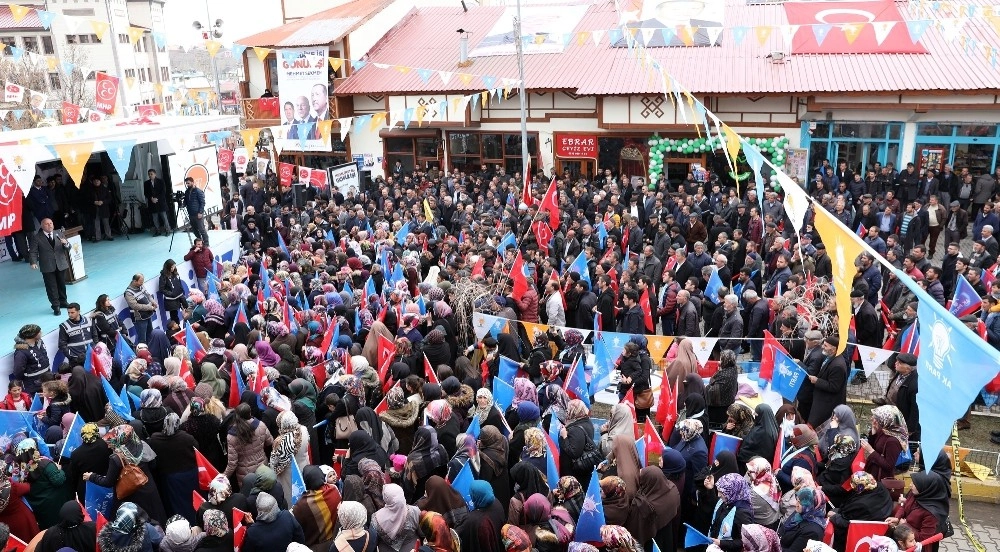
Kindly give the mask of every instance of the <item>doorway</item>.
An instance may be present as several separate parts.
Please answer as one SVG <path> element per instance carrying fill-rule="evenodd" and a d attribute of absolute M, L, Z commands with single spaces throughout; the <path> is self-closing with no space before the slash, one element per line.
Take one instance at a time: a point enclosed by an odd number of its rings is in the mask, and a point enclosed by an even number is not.
<path fill-rule="evenodd" d="M 632 146 L 622 147 L 619 156 L 619 174 L 631 177 L 640 177 L 645 178 L 647 167 L 643 153 L 639 148 Z"/>
<path fill-rule="evenodd" d="M 831 163 L 835 168 L 841 162 L 847 162 L 847 168 L 856 174 L 866 174 L 867 170 L 877 162 L 885 164 L 887 159 L 893 160 L 898 158 L 898 145 L 883 142 L 837 141 L 834 144 L 834 154 Z"/>
<path fill-rule="evenodd" d="M 574 181 L 582 177 L 590 180 L 594 177 L 596 160 L 588 159 L 569 159 L 557 158 L 556 168 L 557 174 L 561 175 L 567 172 Z"/>

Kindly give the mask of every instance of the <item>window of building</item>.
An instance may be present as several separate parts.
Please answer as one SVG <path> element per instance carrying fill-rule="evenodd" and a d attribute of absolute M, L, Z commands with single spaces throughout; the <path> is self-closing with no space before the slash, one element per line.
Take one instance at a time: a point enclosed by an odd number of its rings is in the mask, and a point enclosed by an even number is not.
<path fill-rule="evenodd" d="M 396 160 L 400 161 L 406 172 L 412 171 L 418 166 L 425 169 L 429 167 L 440 167 L 439 155 L 440 139 L 435 136 L 423 136 L 421 137 L 390 137 L 384 138 L 386 156 L 389 166 L 395 166 Z"/>
<path fill-rule="evenodd" d="M 950 164 L 957 173 L 966 167 L 974 175 L 991 173 L 1000 161 L 1000 125 L 995 124 L 941 123 L 919 123 L 917 127 L 916 146 L 916 161 L 920 169 L 927 168 L 942 169 L 944 164 Z"/>
<path fill-rule="evenodd" d="M 147 80 L 147 76 L 146 69 L 144 68 L 140 68 L 139 71 L 139 77 L 142 82 L 146 82 Z"/>
<path fill-rule="evenodd" d="M 31 52 L 38 53 L 39 49 L 39 45 L 37 37 L 23 37 L 24 50 Z"/>
<path fill-rule="evenodd" d="M 54 47 L 52 38 L 48 36 L 41 36 L 42 47 L 43 53 L 47 55 L 51 55 L 54 54 Z"/>
<path fill-rule="evenodd" d="M 482 164 L 503 166 L 507 174 L 511 175 L 522 170 L 523 163 L 521 156 L 521 137 L 519 133 L 500 134 L 496 133 L 457 132 L 448 134 L 449 161 L 451 166 L 467 172 L 475 172 L 480 170 Z M 533 163 L 537 164 L 536 158 L 538 154 L 537 139 L 537 133 L 529 133 L 528 138 L 529 158 L 534 159 Z"/>
<path fill-rule="evenodd" d="M 67 44 L 77 44 L 79 43 L 77 35 L 66 35 L 65 38 Z"/>
<path fill-rule="evenodd" d="M 2 51 L 4 54 L 8 53 L 7 48 L 16 46 L 16 38 L 12 36 L 0 36 L 0 42 L 3 46 Z"/>
<path fill-rule="evenodd" d="M 48 77 L 49 85 L 50 89 L 57 90 L 61 89 L 61 81 L 60 77 L 58 73 L 48 73 Z"/>
<path fill-rule="evenodd" d="M 173 110 L 173 106 L 172 99 L 170 96 L 166 96 L 165 98 L 164 96 L 164 104 L 165 108 L 168 112 Z"/>
<path fill-rule="evenodd" d="M 160 67 L 160 76 L 162 81 L 168 81 L 170 80 L 169 75 L 169 68 L 167 67 Z"/>
<path fill-rule="evenodd" d="M 124 34 L 120 33 L 118 35 L 117 33 L 118 42 L 122 44 L 128 44 L 129 42 L 129 38 L 128 34 Z"/>
<path fill-rule="evenodd" d="M 883 165 L 891 162 L 899 168 L 903 127 L 903 123 L 823 121 L 811 123 L 814 127 L 810 131 L 810 122 L 803 122 L 803 147 L 809 151 L 808 163 L 809 175 L 827 158 L 835 168 L 841 160 L 847 163 L 849 171 L 864 173 L 877 162 Z M 806 181 L 812 180 L 808 175 Z"/>
<path fill-rule="evenodd" d="M 125 76 L 128 78 L 135 78 L 136 74 L 136 73 L 135 69 L 126 69 L 125 72 Z"/>

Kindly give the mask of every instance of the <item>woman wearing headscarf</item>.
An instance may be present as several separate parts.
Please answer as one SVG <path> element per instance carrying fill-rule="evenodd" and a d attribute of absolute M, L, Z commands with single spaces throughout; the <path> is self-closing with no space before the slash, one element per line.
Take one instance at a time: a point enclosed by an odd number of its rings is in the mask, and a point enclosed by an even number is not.
<path fill-rule="evenodd" d="M 518 424 L 510 426 L 513 428 L 509 441 L 508 460 L 508 466 L 512 466 L 517 463 L 520 459 L 521 452 L 524 446 L 524 435 L 527 430 L 533 427 L 537 427 L 540 416 L 540 411 L 538 407 L 535 403 L 524 401 L 518 405 L 514 411 L 508 411 L 508 414 L 513 412 L 513 416 L 509 417 L 508 420 L 512 419 Z"/>
<path fill-rule="evenodd" d="M 409 503 L 424 495 L 426 481 L 433 475 L 442 476 L 447 473 L 447 465 L 449 458 L 444 447 L 438 443 L 436 433 L 428 426 L 421 426 L 415 431 L 413 448 L 407 456 L 403 474 L 402 486 L 407 495 Z"/>
<path fill-rule="evenodd" d="M 857 455 L 858 444 L 849 433 L 841 433 L 836 436 L 833 443 L 829 448 L 825 460 L 825 468 L 816 476 L 816 481 L 820 486 L 831 503 L 838 504 L 846 497 L 845 483 L 850 480 L 853 470 L 852 465 Z"/>
<path fill-rule="evenodd" d="M 514 398 L 511 404 L 511 409 L 506 413 L 508 422 L 512 427 L 517 425 L 522 421 L 516 417 L 510 418 L 511 410 L 516 413 L 518 407 L 523 403 L 527 402 L 539 407 L 539 403 L 536 386 L 528 378 L 515 378 L 513 382 L 514 394 Z"/>
<path fill-rule="evenodd" d="M 257 495 L 256 502 L 256 513 L 253 523 L 247 528 L 243 544 L 240 549 L 249 552 L 273 552 L 287 549 L 290 543 L 303 543 L 305 539 L 302 527 L 290 511 L 280 509 L 274 498 L 270 494 L 262 493 Z"/>
<path fill-rule="evenodd" d="M 608 455 L 607 460 L 597 467 L 600 473 L 612 473 L 625 480 L 627 492 L 631 498 L 637 491 L 639 486 L 639 474 L 641 467 L 635 445 L 635 441 L 631 436 L 623 435 L 617 435 L 613 442 L 611 454 Z"/>
<path fill-rule="evenodd" d="M 228 523 L 233 524 L 233 512 L 234 508 L 256 515 L 256 511 L 253 507 L 254 503 L 241 493 L 234 493 L 232 489 L 228 478 L 221 474 L 210 480 L 207 500 L 198 508 L 197 518 L 203 518 L 206 512 L 210 510 L 218 510 L 224 513 Z"/>
<path fill-rule="evenodd" d="M 867 441 L 862 441 L 860 445 L 866 457 L 865 470 L 873 475 L 877 481 L 895 478 L 897 462 L 903 450 L 908 447 L 908 429 L 904 418 L 898 408 L 893 405 L 882 405 L 871 411 L 872 429 L 871 435 Z"/>
<path fill-rule="evenodd" d="M 589 484 L 594 466 L 580 466 L 574 461 L 594 452 L 593 456 L 601 456 L 594 440 L 594 427 L 590 417 L 589 410 L 581 400 L 573 399 L 567 406 L 566 418 L 559 434 L 560 460 L 559 473 L 566 475 L 572 475 L 586 488 Z"/>
<path fill-rule="evenodd" d="M 185 413 L 190 403 L 191 399 L 195 396 L 193 391 L 189 388 L 182 378 L 175 375 L 167 377 L 168 381 L 170 393 L 163 399 L 163 405 L 167 408 L 180 416 Z M 179 367 L 180 361 L 174 357 L 169 357 L 174 360 L 168 360 L 168 364 L 176 363 Z"/>
<path fill-rule="evenodd" d="M 113 452 L 109 459 L 107 474 L 88 472 L 83 474 L 83 479 L 105 487 L 115 488 L 123 471 L 125 465 L 138 466 L 148 478 L 147 482 L 128 495 L 119 497 L 116 492 L 111 507 L 116 507 L 127 500 L 139 506 L 149 517 L 161 524 L 166 520 L 163 504 L 148 463 L 156 457 L 151 448 L 146 454 L 146 447 L 130 425 L 120 425 L 111 429 L 104 438 Z"/>
<path fill-rule="evenodd" d="M 488 482 L 480 480 L 476 480 L 471 483 L 470 492 L 472 507 L 465 521 L 457 530 L 464 552 L 501 552 L 500 541 L 500 532 L 506 519 L 503 507 L 496 499 Z"/>
<path fill-rule="evenodd" d="M 546 458 L 548 453 L 548 449 L 544 431 L 536 427 L 531 427 L 526 430 L 524 434 L 524 445 L 520 454 L 520 461 L 529 464 L 544 475 L 547 469 Z"/>
<path fill-rule="evenodd" d="M 480 473 L 481 461 L 478 449 L 477 439 L 471 434 L 462 433 L 457 438 L 457 451 L 450 461 L 449 460 L 447 479 L 452 482 L 468 464 L 473 479 L 481 479 Z"/>
<path fill-rule="evenodd" d="M 420 516 L 419 525 L 419 531 L 423 538 L 423 544 L 420 548 L 427 548 L 432 552 L 460 552 L 460 544 L 457 538 L 457 534 L 450 528 L 442 515 L 436 512 L 430 511 L 423 511 Z M 338 549 L 338 552 L 352 552 L 349 550 L 342 550 Z M 354 552 L 365 552 L 356 550 Z"/>
<path fill-rule="evenodd" d="M 268 342 L 261 340 L 254 343 L 254 351 L 256 352 L 257 358 L 264 367 L 276 367 L 278 363 L 281 359 Z"/>
<path fill-rule="evenodd" d="M 378 355 L 379 336 L 391 342 L 394 341 L 395 338 L 383 322 L 376 320 L 373 323 L 365 339 L 364 345 L 362 349 L 362 355 L 366 357 L 370 366 L 378 367 L 381 364 Z"/>
<path fill-rule="evenodd" d="M 39 454 L 35 440 L 30 438 L 20 440 L 15 450 L 16 467 L 20 474 L 20 480 L 30 485 L 30 490 L 27 494 L 26 498 L 38 522 L 38 526 L 43 530 L 59 522 L 58 512 L 63 503 L 70 498 L 70 488 L 66 483 L 66 476 L 59 466 L 48 458 Z"/>
<path fill-rule="evenodd" d="M 692 503 L 695 496 L 695 475 L 708 466 L 708 448 L 702 436 L 703 427 L 700 420 L 689 418 L 678 423 L 677 428 L 678 442 L 674 447 L 683 457 L 686 463 L 685 484 L 682 493 L 688 503 Z"/>
<path fill-rule="evenodd" d="M 460 424 L 457 417 L 454 414 L 450 403 L 445 399 L 437 399 L 429 403 L 424 410 L 429 423 L 436 430 L 438 442 L 443 445 L 448 454 L 449 458 L 454 455 L 457 449 L 456 440 L 458 435 L 461 431 Z"/>
<path fill-rule="evenodd" d="M 511 493 L 511 488 L 507 462 L 508 444 L 506 439 L 495 425 L 483 426 L 479 436 L 478 445 L 480 462 L 479 473 L 480 479 L 489 482 L 493 490 L 494 495 L 506 512 Z"/>
<path fill-rule="evenodd" d="M 759 524 L 744 524 L 741 529 L 743 545 L 743 552 L 782 552 L 780 538 L 774 530 L 763 525 Z"/>
<path fill-rule="evenodd" d="M 367 523 L 368 513 L 364 506 L 358 502 L 344 500 L 338 508 L 338 519 L 341 530 L 334 540 L 330 552 L 372 552 L 376 550 L 378 540 L 374 530 L 365 528 Z"/>
<path fill-rule="evenodd" d="M 709 422 L 714 427 L 723 425 L 727 419 L 727 410 L 735 401 L 738 389 L 736 358 L 734 351 L 726 349 L 721 352 L 718 371 L 711 378 L 705 390 L 705 397 Z"/>
<path fill-rule="evenodd" d="M 239 494 L 244 497 L 244 501 L 248 508 L 252 508 L 256 502 L 256 496 L 261 493 L 266 493 L 271 495 L 278 503 L 280 508 L 287 509 L 284 488 L 277 478 L 274 472 L 267 464 L 263 464 L 254 471 L 245 477 Z"/>
<path fill-rule="evenodd" d="M 96 536 L 96 529 L 94 521 L 84 521 L 84 511 L 80 503 L 75 500 L 70 500 L 63 504 L 59 511 L 60 522 L 47 529 L 34 549 L 37 552 L 56 552 L 62 549 L 67 548 L 80 552 L 90 552 L 95 550 Z M 26 542 L 30 542 L 31 538 L 22 536 L 11 527 L 11 533 L 17 536 Z"/>
<path fill-rule="evenodd" d="M 219 372 L 218 368 L 215 364 L 208 362 L 202 362 L 201 367 L 201 378 L 199 383 L 207 384 L 211 386 L 213 395 L 216 399 L 221 399 L 226 396 L 228 389 L 227 383 L 219 377 Z"/>
<path fill-rule="evenodd" d="M 833 411 L 827 427 L 824 431 L 818 431 L 820 443 L 819 448 L 822 455 L 826 457 L 829 449 L 837 435 L 844 434 L 850 435 L 857 444 L 860 440 L 856 419 L 852 409 L 846 405 L 838 405 Z"/>
<path fill-rule="evenodd" d="M 379 552 L 409 552 L 415 549 L 415 545 L 419 539 L 419 533 L 420 509 L 406 503 L 403 489 L 397 484 L 388 484 L 383 487 L 383 498 L 384 506 L 373 514 L 371 521 L 371 527 L 378 537 L 377 545 Z"/>
<path fill-rule="evenodd" d="M 308 464 L 308 456 L 309 436 L 305 428 L 301 426 L 295 414 L 290 411 L 284 411 L 279 414 L 277 420 L 279 433 L 275 439 L 269 463 L 269 467 L 273 470 L 282 486 L 285 494 L 285 502 L 291 504 L 292 498 L 291 471 L 290 467 L 292 462 L 296 462 L 300 470 Z"/>
<path fill-rule="evenodd" d="M 381 467 L 386 465 L 388 461 L 388 457 L 385 452 L 376 442 L 370 434 L 362 429 L 359 429 L 351 433 L 348 442 L 348 456 L 344 461 L 342 476 L 355 475 L 360 476 L 359 462 L 366 459 L 370 459 L 374 461 Z"/>
<path fill-rule="evenodd" d="M 512 521 L 519 521 L 523 510 L 524 502 L 535 493 L 545 495 L 549 492 L 545 474 L 527 462 L 520 462 L 512 467 L 510 473 L 510 478 L 512 486 L 512 497 L 508 510 L 508 519 Z"/>
<path fill-rule="evenodd" d="M 917 542 L 923 541 L 938 533 L 945 534 L 950 507 L 950 500 L 943 478 L 936 474 L 921 471 L 911 474 L 911 489 L 902 505 L 896 507 L 891 517 L 885 520 L 892 528 L 904 522 L 912 528 Z M 931 552 L 936 552 L 938 548 L 938 543 L 934 543 L 931 547 Z"/>
<path fill-rule="evenodd" d="M 556 488 L 551 491 L 551 501 L 554 508 L 560 508 L 565 511 L 572 519 L 574 523 L 576 523 L 583 505 L 585 494 L 584 490 L 575 477 L 569 476 L 564 476 L 559 478 Z"/>
<path fill-rule="evenodd" d="M 148 517 L 144 511 L 133 502 L 125 502 L 117 507 L 114 519 L 104 526 L 97 535 L 97 544 L 103 552 L 154 552 L 162 539 L 162 533 L 154 526 L 147 521 Z"/>
<path fill-rule="evenodd" d="M 747 435 L 754 424 L 754 411 L 750 409 L 747 405 L 741 402 L 735 402 L 726 409 L 726 414 L 727 418 L 724 427 L 724 432 L 742 439 Z"/>
<path fill-rule="evenodd" d="M 622 434 L 630 436 L 634 435 L 634 426 L 635 420 L 631 410 L 626 403 L 618 403 L 612 407 L 609 421 L 600 428 L 601 433 L 600 448 L 602 455 L 607 456 L 612 453 L 612 442 L 616 435 Z"/>
<path fill-rule="evenodd" d="M 160 329 L 154 329 L 151 333 L 147 341 L 149 351 L 154 360 L 164 366 L 164 360 L 171 356 L 171 344 L 164 330 Z"/>
<path fill-rule="evenodd" d="M 206 536 L 201 540 L 194 552 L 225 552 L 233 550 L 232 536 L 229 531 L 229 524 L 226 516 L 222 511 L 213 509 L 204 512 L 202 526 Z"/>
<path fill-rule="evenodd" d="M 791 517 L 795 512 L 797 502 L 796 493 L 801 489 L 807 487 L 813 488 L 817 490 L 821 490 L 815 482 L 813 475 L 810 471 L 800 466 L 795 466 L 791 472 L 791 489 L 784 493 L 779 504 L 779 511 L 783 522 Z"/>
<path fill-rule="evenodd" d="M 669 382 L 673 385 L 680 381 L 678 392 L 678 402 L 682 404 L 689 390 L 686 385 L 688 375 L 695 375 L 699 381 L 698 368 L 699 364 L 696 356 L 694 352 L 694 339 L 682 339 L 678 342 L 676 355 L 667 368 L 667 377 Z"/>
<path fill-rule="evenodd" d="M 385 455 L 386 459 L 386 463 L 379 463 L 383 466 L 387 465 L 389 456 L 396 453 L 398 448 L 398 441 L 395 436 L 393 431 L 377 415 L 372 408 L 366 406 L 359 409 L 355 415 L 356 422 L 359 429 L 364 431 L 370 435 L 379 448 Z"/>
<path fill-rule="evenodd" d="M 848 529 L 851 521 L 872 521 L 881 522 L 891 516 L 895 505 L 888 490 L 870 474 L 864 471 L 857 471 L 850 476 L 850 490 L 840 504 L 829 516 L 829 521 L 833 524 L 834 530 L 833 547 L 837 550 L 845 550 Z"/>
<path fill-rule="evenodd" d="M 72 452 L 66 471 L 67 480 L 74 482 L 76 495 L 85 497 L 86 483 L 82 475 L 87 472 L 107 473 L 108 469 L 109 458 L 112 453 L 106 442 L 100 437 L 100 430 L 96 423 L 86 423 L 81 430 L 81 445 Z"/>
<path fill-rule="evenodd" d="M 537 393 L 539 401 L 539 407 L 543 414 L 543 418 L 550 418 L 554 414 L 550 409 L 555 408 L 560 409 L 563 414 L 569 398 L 563 399 L 565 392 L 563 389 L 563 382 L 560 376 L 564 368 L 562 363 L 557 360 L 546 361 L 541 364 L 541 370 L 543 383 L 537 389 Z M 556 391 L 562 391 L 561 397 Z M 547 425 L 548 419 L 543 422 Z"/>
<path fill-rule="evenodd" d="M 816 447 L 818 442 L 816 433 L 812 428 L 805 424 L 794 425 L 791 446 L 782 457 L 780 469 L 774 473 L 783 490 L 787 491 L 795 486 L 792 481 L 792 470 L 796 467 L 804 469 L 814 477 L 817 472 Z"/>
<path fill-rule="evenodd" d="M 179 427 L 197 441 L 199 450 L 217 470 L 224 470 L 226 466 L 226 460 L 220 439 L 221 422 L 218 418 L 206 412 L 206 401 L 200 397 L 194 397 L 189 406 L 191 416 Z"/>
<path fill-rule="evenodd" d="M 470 412 L 470 422 L 472 416 L 479 420 L 481 428 L 488 426 L 492 426 L 498 429 L 503 427 L 502 415 L 494 402 L 493 396 L 491 391 L 484 386 L 475 392 L 475 403 L 473 408 Z"/>
<path fill-rule="evenodd" d="M 532 495 L 524 502 L 520 528 L 526 532 L 533 543 L 533 548 L 540 552 L 558 552 L 564 549 L 572 539 L 574 526 L 566 521 L 552 517 L 552 509 L 549 501 L 544 494 L 538 493 Z"/>
<path fill-rule="evenodd" d="M 397 441 L 397 452 L 401 454 L 407 454 L 412 450 L 414 435 L 418 424 L 419 402 L 408 400 L 400 386 L 395 386 L 388 391 L 386 397 L 387 409 L 379 415 L 381 420 L 393 431 Z"/>
<path fill-rule="evenodd" d="M 26 542 L 30 542 L 40 530 L 35 516 L 24 501 L 24 497 L 30 492 L 30 485 L 25 482 L 13 482 L 4 470 L 0 475 L 0 522 L 7 524 L 11 533 Z"/>
<path fill-rule="evenodd" d="M 159 552 L 193 552 L 198 546 L 201 541 L 206 535 L 196 526 L 192 526 L 187 520 L 180 516 L 175 515 L 168 519 L 164 531 L 164 536 L 160 543 Z"/>
<path fill-rule="evenodd" d="M 625 483 L 620 477 L 614 476 L 606 476 L 600 480 L 600 485 L 603 504 L 607 505 L 605 509 L 605 520 L 608 525 L 623 525 L 626 521 L 631 500 L 631 496 L 627 493 Z"/>
<path fill-rule="evenodd" d="M 242 486 L 245 477 L 267 461 L 265 449 L 273 447 L 273 437 L 261 421 L 252 417 L 252 410 L 249 405 L 241 403 L 234 410 L 234 416 L 227 432 L 227 465 L 223 473 L 228 477 L 235 477 L 238 486 Z"/>
<path fill-rule="evenodd" d="M 169 411 L 162 404 L 162 397 L 160 391 L 153 389 L 144 389 L 140 395 L 140 408 L 138 414 L 138 418 L 142 423 L 147 435 L 152 435 L 158 432 L 162 431 L 165 418 Z"/>
<path fill-rule="evenodd" d="M 737 458 L 740 465 L 746 465 L 754 457 L 772 458 L 777 444 L 778 436 L 778 428 L 771 407 L 763 402 L 754 409 L 753 425 L 743 438 L 738 451 Z"/>
<path fill-rule="evenodd" d="M 72 410 L 80 414 L 86 422 L 96 422 L 104 417 L 104 410 L 105 398 L 102 384 L 98 375 L 86 372 L 81 366 L 77 366 L 72 369 L 68 382 L 68 386 Z"/>
<path fill-rule="evenodd" d="M 680 504 L 680 493 L 672 482 L 668 481 L 658 467 L 651 466 L 642 469 L 639 474 L 639 487 L 631 501 L 626 520 L 625 526 L 638 542 L 643 545 L 655 538 L 658 544 L 673 546 L 672 520 L 678 515 Z M 671 551 L 676 548 L 666 548 Z"/>
<path fill-rule="evenodd" d="M 305 491 L 300 497 L 292 509 L 292 513 L 302 528 L 305 539 L 301 542 L 316 552 L 325 552 L 329 549 L 335 534 L 334 530 L 337 510 L 341 501 L 341 495 L 336 485 L 328 484 L 322 469 L 314 465 L 308 465 L 303 471 L 303 479 L 305 486 Z"/>
<path fill-rule="evenodd" d="M 192 492 L 198 490 L 198 468 L 194 453 L 198 443 L 192 436 L 179 429 L 179 417 L 171 412 L 166 418 L 161 432 L 154 433 L 148 440 L 148 444 L 158 458 L 163 459 L 155 464 L 154 474 L 158 489 L 163 489 L 163 497 L 166 501 L 168 515 L 181 515 L 190 523 L 194 524 L 198 523 L 191 500 Z"/>
<path fill-rule="evenodd" d="M 826 499 L 821 490 L 810 487 L 804 487 L 795 492 L 796 500 L 796 512 L 783 522 L 778 530 L 783 552 L 799 552 L 804 550 L 809 540 L 822 540 L 828 522 L 825 513 Z"/>
<path fill-rule="evenodd" d="M 707 536 L 713 539 L 715 545 L 727 552 L 742 552 L 742 535 L 741 528 L 743 524 L 749 524 L 753 522 L 753 512 L 751 502 L 751 496 L 752 492 L 746 480 L 737 473 L 732 473 L 723 476 L 714 482 L 719 498 L 714 511 Z"/>
<path fill-rule="evenodd" d="M 464 499 L 446 480 L 439 476 L 434 475 L 427 479 L 425 496 L 414 504 L 423 511 L 433 511 L 442 515 L 450 527 L 457 530 L 465 521 L 468 516 L 469 511 Z"/>
<path fill-rule="evenodd" d="M 779 509 L 779 503 L 781 499 L 781 492 L 780 487 L 773 476 L 772 469 L 769 461 L 762 457 L 756 455 L 746 465 L 746 477 L 753 493 L 751 495 L 751 503 L 753 510 L 753 517 L 754 521 L 771 529 L 777 529 L 780 520 Z"/>

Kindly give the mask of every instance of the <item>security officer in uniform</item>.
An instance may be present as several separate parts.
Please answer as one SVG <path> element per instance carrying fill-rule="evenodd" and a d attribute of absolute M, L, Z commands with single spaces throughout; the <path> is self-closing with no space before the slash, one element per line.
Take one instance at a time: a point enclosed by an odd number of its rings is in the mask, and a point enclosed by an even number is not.
<path fill-rule="evenodd" d="M 82 316 L 80 312 L 80 305 L 76 303 L 70 303 L 67 310 L 69 318 L 59 325 L 59 334 L 58 349 L 66 358 L 72 366 L 84 365 L 88 345 L 93 346 L 97 341 L 96 333 L 93 322 L 89 317 Z"/>

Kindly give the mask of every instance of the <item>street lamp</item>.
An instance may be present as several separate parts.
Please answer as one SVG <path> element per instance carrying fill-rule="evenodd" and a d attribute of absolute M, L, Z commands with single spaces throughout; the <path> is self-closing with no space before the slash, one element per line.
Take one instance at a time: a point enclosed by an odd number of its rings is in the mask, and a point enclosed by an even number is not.
<path fill-rule="evenodd" d="M 223 35 L 223 20 L 216 18 L 211 28 L 203 26 L 199 21 L 194 21 L 192 25 L 194 29 L 200 32 L 203 40 L 220 39 Z M 211 62 L 213 70 L 219 109 L 222 110 L 222 99 L 221 84 L 216 60 L 214 56 L 210 55 Z M 207 21 L 211 22 L 212 18 L 209 9 L 208 3 L 206 0 L 206 7 Z"/>

